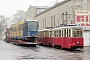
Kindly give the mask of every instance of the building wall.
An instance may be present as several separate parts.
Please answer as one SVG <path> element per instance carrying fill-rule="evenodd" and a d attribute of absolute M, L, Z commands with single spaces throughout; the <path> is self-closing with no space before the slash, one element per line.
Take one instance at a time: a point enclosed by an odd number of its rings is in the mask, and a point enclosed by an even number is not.
<path fill-rule="evenodd" d="M 90 28 L 90 10 L 76 10 L 75 13 L 75 18 L 76 24 L 84 27 L 85 28 Z"/>
<path fill-rule="evenodd" d="M 84 41 L 84 46 L 90 46 L 90 30 L 84 30 L 84 35 L 83 33 Z"/>
<path fill-rule="evenodd" d="M 31 20 L 35 19 L 36 12 L 36 8 L 32 6 L 30 6 L 27 11 L 27 13 L 26 11 L 27 15 L 26 19 L 33 19 Z"/>
<path fill-rule="evenodd" d="M 74 3 L 73 1 L 68 1 L 69 2 L 61 3 L 61 5 L 55 6 L 54 7 L 50 8 L 48 10 L 46 10 L 47 11 L 36 16 L 35 19 L 39 20 L 39 29 L 47 28 L 47 27 L 56 27 L 56 26 L 59 26 L 60 24 L 63 24 L 63 21 L 65 25 L 67 23 L 67 24 L 70 24 L 71 23 L 71 21 L 74 21 L 74 19 L 72 18 L 72 13 L 73 11 L 72 11 L 72 6 Z M 67 12 L 67 15 L 66 15 L 66 12 Z M 64 13 L 64 15 L 61 14 Z M 66 16 L 68 17 L 66 18 Z M 64 21 L 63 20 L 64 20 Z M 45 26 L 46 25 L 46 26 Z"/>
<path fill-rule="evenodd" d="M 43 11 L 48 7 L 44 6 L 32 6 L 30 5 L 26 13 L 27 14 L 26 19 L 30 19 L 34 20 L 36 15 L 42 11 Z"/>
<path fill-rule="evenodd" d="M 87 0 L 66 0 L 52 7 L 47 9 L 47 10 L 42 13 L 39 14 L 35 16 L 35 19 L 39 20 L 39 29 L 41 29 L 49 27 L 55 27 L 60 25 L 61 24 L 77 24 L 77 21 L 75 21 L 75 11 L 78 10 L 88 9 L 89 11 L 89 7 L 87 5 L 89 1 L 90 4 L 90 0 L 85 1 Z M 85 3 L 84 4 L 84 2 L 85 2 Z M 67 12 L 67 13 L 66 14 L 66 12 Z"/>

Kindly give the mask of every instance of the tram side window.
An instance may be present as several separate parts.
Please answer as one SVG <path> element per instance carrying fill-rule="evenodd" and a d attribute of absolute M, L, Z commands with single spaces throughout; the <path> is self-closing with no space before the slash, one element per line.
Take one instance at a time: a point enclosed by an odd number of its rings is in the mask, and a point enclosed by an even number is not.
<path fill-rule="evenodd" d="M 66 31 L 67 34 L 67 38 L 68 36 L 69 30 L 67 28 L 67 33 Z"/>
<path fill-rule="evenodd" d="M 41 35 L 41 37 L 44 37 L 44 32 L 42 32 Z"/>
<path fill-rule="evenodd" d="M 54 37 L 56 37 L 56 31 L 54 31 Z"/>
<path fill-rule="evenodd" d="M 38 32 L 39 39 L 40 38 L 44 37 L 43 36 L 43 32 L 42 31 Z"/>
<path fill-rule="evenodd" d="M 74 32 L 73 35 L 75 37 L 77 37 L 77 31 L 76 30 L 72 31 Z"/>
<path fill-rule="evenodd" d="M 14 37 L 16 34 L 15 35 L 16 32 L 16 27 L 14 27 Z"/>
<path fill-rule="evenodd" d="M 23 30 L 23 25 L 20 25 L 20 30 Z"/>
<path fill-rule="evenodd" d="M 78 37 L 82 37 L 82 31 L 80 29 L 78 32 L 77 30 L 78 36 Z"/>
<path fill-rule="evenodd" d="M 57 29 L 56 36 L 57 38 L 59 35 L 59 31 Z"/>
<path fill-rule="evenodd" d="M 28 30 L 28 25 L 25 24 L 24 29 L 27 30 Z"/>
<path fill-rule="evenodd" d="M 61 30 L 59 30 L 59 37 L 61 37 Z"/>
<path fill-rule="evenodd" d="M 16 32 L 16 27 L 14 27 L 14 32 Z"/>
<path fill-rule="evenodd" d="M 66 28 L 64 31 L 64 37 L 66 37 Z"/>
<path fill-rule="evenodd" d="M 49 32 L 47 31 L 45 31 L 45 37 L 49 37 Z"/>
<path fill-rule="evenodd" d="M 67 37 L 71 37 L 71 29 L 69 29 L 69 36 Z"/>
<path fill-rule="evenodd" d="M 81 33 L 83 33 L 81 29 L 80 34 L 80 35 L 78 36 L 83 37 L 83 34 Z"/>
<path fill-rule="evenodd" d="M 62 37 L 64 37 L 63 34 L 63 29 L 62 32 Z"/>

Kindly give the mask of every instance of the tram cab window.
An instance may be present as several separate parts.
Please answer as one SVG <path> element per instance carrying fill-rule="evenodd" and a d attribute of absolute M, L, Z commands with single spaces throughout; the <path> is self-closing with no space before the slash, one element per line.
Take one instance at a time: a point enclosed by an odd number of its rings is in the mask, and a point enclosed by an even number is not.
<path fill-rule="evenodd" d="M 80 29 L 74 29 L 73 32 L 73 37 L 82 37 L 82 30 Z"/>

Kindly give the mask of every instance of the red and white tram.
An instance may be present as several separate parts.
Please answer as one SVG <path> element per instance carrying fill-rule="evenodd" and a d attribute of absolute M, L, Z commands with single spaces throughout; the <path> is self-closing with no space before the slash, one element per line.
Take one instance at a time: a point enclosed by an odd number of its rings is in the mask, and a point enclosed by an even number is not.
<path fill-rule="evenodd" d="M 59 47 L 63 48 L 74 49 L 79 48 L 83 48 L 83 44 L 84 46 L 83 41 L 83 27 L 77 26 L 62 26 L 64 27 L 60 27 L 52 29 L 47 29 L 39 30 L 39 34 L 38 32 L 39 36 L 39 45 L 47 45 L 55 47 L 58 47 L 61 48 Z"/>
<path fill-rule="evenodd" d="M 39 39 L 38 44 L 41 45 L 46 45 L 51 46 L 51 41 L 53 40 L 52 37 L 52 29 L 42 29 L 44 30 L 39 30 L 38 33 Z"/>

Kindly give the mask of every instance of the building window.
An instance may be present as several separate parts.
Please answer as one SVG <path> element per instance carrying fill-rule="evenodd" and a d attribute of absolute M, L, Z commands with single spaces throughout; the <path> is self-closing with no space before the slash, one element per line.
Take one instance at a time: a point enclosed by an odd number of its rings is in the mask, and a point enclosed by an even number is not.
<path fill-rule="evenodd" d="M 55 15 L 54 17 L 54 28 L 55 26 Z"/>
<path fill-rule="evenodd" d="M 52 16 L 51 18 L 51 28 L 52 26 Z"/>
<path fill-rule="evenodd" d="M 44 27 L 44 18 L 43 20 L 43 29 Z"/>
<path fill-rule="evenodd" d="M 45 29 L 46 27 L 46 18 L 45 20 Z"/>

